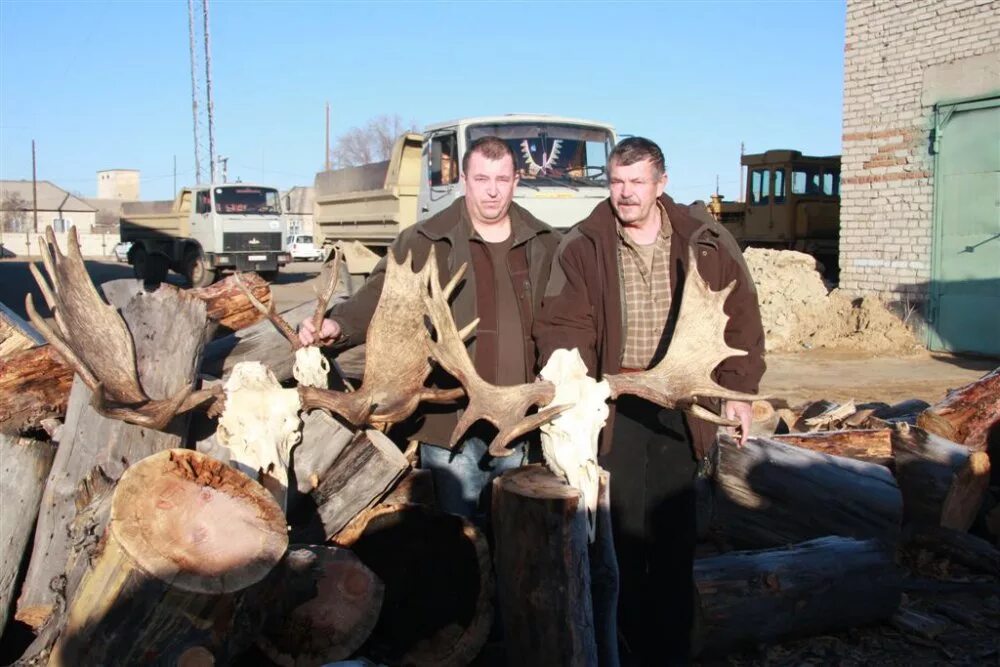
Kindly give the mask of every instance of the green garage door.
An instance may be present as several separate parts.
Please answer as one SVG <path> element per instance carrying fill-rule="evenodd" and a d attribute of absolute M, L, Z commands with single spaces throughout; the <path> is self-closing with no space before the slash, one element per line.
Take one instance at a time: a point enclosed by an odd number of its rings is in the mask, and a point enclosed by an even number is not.
<path fill-rule="evenodd" d="M 934 244 L 930 291 L 931 307 L 928 345 L 932 349 L 1000 356 L 1000 96 L 987 99 L 939 107 L 936 128 L 937 151 L 934 177 L 935 199 Z"/>

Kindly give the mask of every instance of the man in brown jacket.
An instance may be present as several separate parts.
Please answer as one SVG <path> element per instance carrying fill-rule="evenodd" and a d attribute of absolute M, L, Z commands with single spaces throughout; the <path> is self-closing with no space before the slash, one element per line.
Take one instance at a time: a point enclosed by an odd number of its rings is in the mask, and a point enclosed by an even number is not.
<path fill-rule="evenodd" d="M 560 235 L 512 201 L 517 182 L 514 156 L 508 145 L 497 137 L 484 137 L 473 142 L 463 158 L 464 197 L 434 216 L 403 231 L 390 249 L 400 259 L 412 251 L 414 267 L 421 267 L 434 247 L 442 285 L 465 263 L 470 266 L 452 298 L 452 313 L 459 328 L 479 316 L 480 320 L 469 353 L 480 376 L 497 385 L 515 385 L 533 380 L 536 363 L 535 347 L 531 336 L 534 314 L 538 310 Z M 527 441 L 512 445 L 513 455 L 495 459 L 486 452 L 492 437 L 489 424 L 477 423 L 453 450 L 447 444 L 461 412 L 458 405 L 423 405 L 398 435 L 420 441 L 421 466 L 431 469 L 440 506 L 446 511 L 481 520 L 481 496 L 495 476 L 526 461 Z M 332 308 L 321 328 L 320 343 L 344 349 L 363 343 L 382 290 L 386 262 L 382 260 L 356 295 Z M 298 334 L 304 344 L 312 344 L 317 334 L 308 318 L 301 323 Z M 430 378 L 435 387 L 452 387 L 458 384 L 439 369 Z"/>
<path fill-rule="evenodd" d="M 690 274 L 689 249 L 693 249 L 700 273 L 715 291 L 736 280 L 736 287 L 724 306 L 730 318 L 723 336 L 730 346 L 748 351 L 748 356 L 730 358 L 715 368 L 715 381 L 729 389 L 754 393 L 764 370 L 763 332 L 755 290 L 735 240 L 715 221 L 698 218 L 663 193 L 667 181 L 662 151 L 654 142 L 638 137 L 620 141 L 609 157 L 610 197 L 563 237 L 535 329 L 541 363 L 557 348 L 577 348 L 594 376 L 644 370 L 661 360 L 669 347 L 685 277 Z M 689 660 L 694 604 L 692 567 L 696 539 L 694 482 L 698 464 L 714 441 L 716 427 L 675 410 L 666 410 L 637 397 L 619 398 L 600 440 L 599 463 L 611 473 L 611 505 L 613 530 L 620 571 L 619 625 L 623 664 L 682 664 Z M 750 404 L 728 400 L 722 413 L 740 421 L 743 439 L 750 424 Z"/>

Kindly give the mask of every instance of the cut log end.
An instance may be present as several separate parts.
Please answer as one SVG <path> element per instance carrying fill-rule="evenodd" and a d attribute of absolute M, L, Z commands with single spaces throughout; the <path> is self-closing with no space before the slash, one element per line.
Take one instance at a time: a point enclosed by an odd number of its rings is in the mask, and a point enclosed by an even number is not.
<path fill-rule="evenodd" d="M 185 450 L 169 450 L 145 459 L 128 470 L 122 478 L 113 502 L 110 528 L 124 549 L 145 571 L 182 589 L 193 592 L 222 593 L 239 590 L 262 579 L 282 557 L 287 546 L 286 525 L 281 509 L 259 485 L 229 466 L 196 452 Z"/>
<path fill-rule="evenodd" d="M 524 497 L 536 499 L 559 500 L 574 499 L 579 497 L 579 491 L 558 477 L 554 475 L 545 466 L 526 466 L 517 470 L 517 475 L 505 475 L 501 483 L 505 491 Z"/>

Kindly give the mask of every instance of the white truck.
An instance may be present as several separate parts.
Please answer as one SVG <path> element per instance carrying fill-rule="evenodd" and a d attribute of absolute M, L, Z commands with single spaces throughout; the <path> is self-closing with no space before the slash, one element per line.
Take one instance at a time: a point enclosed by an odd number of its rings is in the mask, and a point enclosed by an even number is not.
<path fill-rule="evenodd" d="M 183 276 L 195 287 L 211 284 L 221 271 L 228 269 L 257 272 L 266 279 L 273 279 L 280 268 L 291 260 L 283 245 L 287 233 L 287 222 L 281 210 L 279 191 L 271 187 L 241 183 L 227 183 L 183 188 L 172 202 L 139 202 L 122 204 L 121 241 L 133 243 L 128 252 L 128 260 L 139 278 L 162 281 L 170 268 Z"/>
<path fill-rule="evenodd" d="M 335 245 L 344 250 L 351 291 L 358 287 L 402 229 L 438 213 L 464 194 L 461 161 L 467 146 L 479 137 L 494 135 L 508 142 L 516 157 L 515 169 L 521 178 L 513 199 L 540 219 L 557 228 L 567 228 L 587 216 L 598 202 L 608 196 L 606 163 L 608 154 L 617 140 L 613 126 L 594 121 L 535 114 L 510 114 L 464 119 L 430 125 L 423 134 L 406 134 L 396 141 L 389 161 L 317 173 L 315 181 L 314 236 L 328 251 Z"/>

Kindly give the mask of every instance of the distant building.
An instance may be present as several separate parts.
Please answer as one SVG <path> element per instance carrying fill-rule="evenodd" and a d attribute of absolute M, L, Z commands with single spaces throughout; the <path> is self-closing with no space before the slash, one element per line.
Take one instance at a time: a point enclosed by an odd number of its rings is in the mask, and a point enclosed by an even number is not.
<path fill-rule="evenodd" d="M 845 42 L 840 231 L 840 287 L 854 292 L 880 294 L 908 313 L 923 315 L 930 348 L 1000 355 L 1000 212 L 1000 149 L 1000 8 L 994 0 L 898 1 L 848 0 Z"/>
<path fill-rule="evenodd" d="M 314 188 L 310 186 L 296 186 L 282 194 L 282 207 L 288 218 L 289 232 L 312 234 L 313 230 L 314 205 L 315 201 Z"/>
<path fill-rule="evenodd" d="M 97 199 L 102 199 L 126 201 L 135 201 L 140 199 L 140 171 L 131 169 L 114 169 L 97 171 Z"/>
<path fill-rule="evenodd" d="M 25 212 L 20 217 L 22 227 L 16 230 L 8 229 L 6 231 L 42 231 L 50 224 L 56 232 L 65 232 L 73 225 L 81 232 L 90 233 L 96 222 L 97 209 L 82 199 L 75 196 L 48 181 L 37 181 L 37 193 L 38 229 L 34 230 L 34 197 L 32 181 L 17 180 L 19 181 L 4 180 L 0 182 L 0 207 L 5 227 L 17 211 L 8 211 L 11 202 L 16 201 L 20 202 L 20 211 Z"/>

